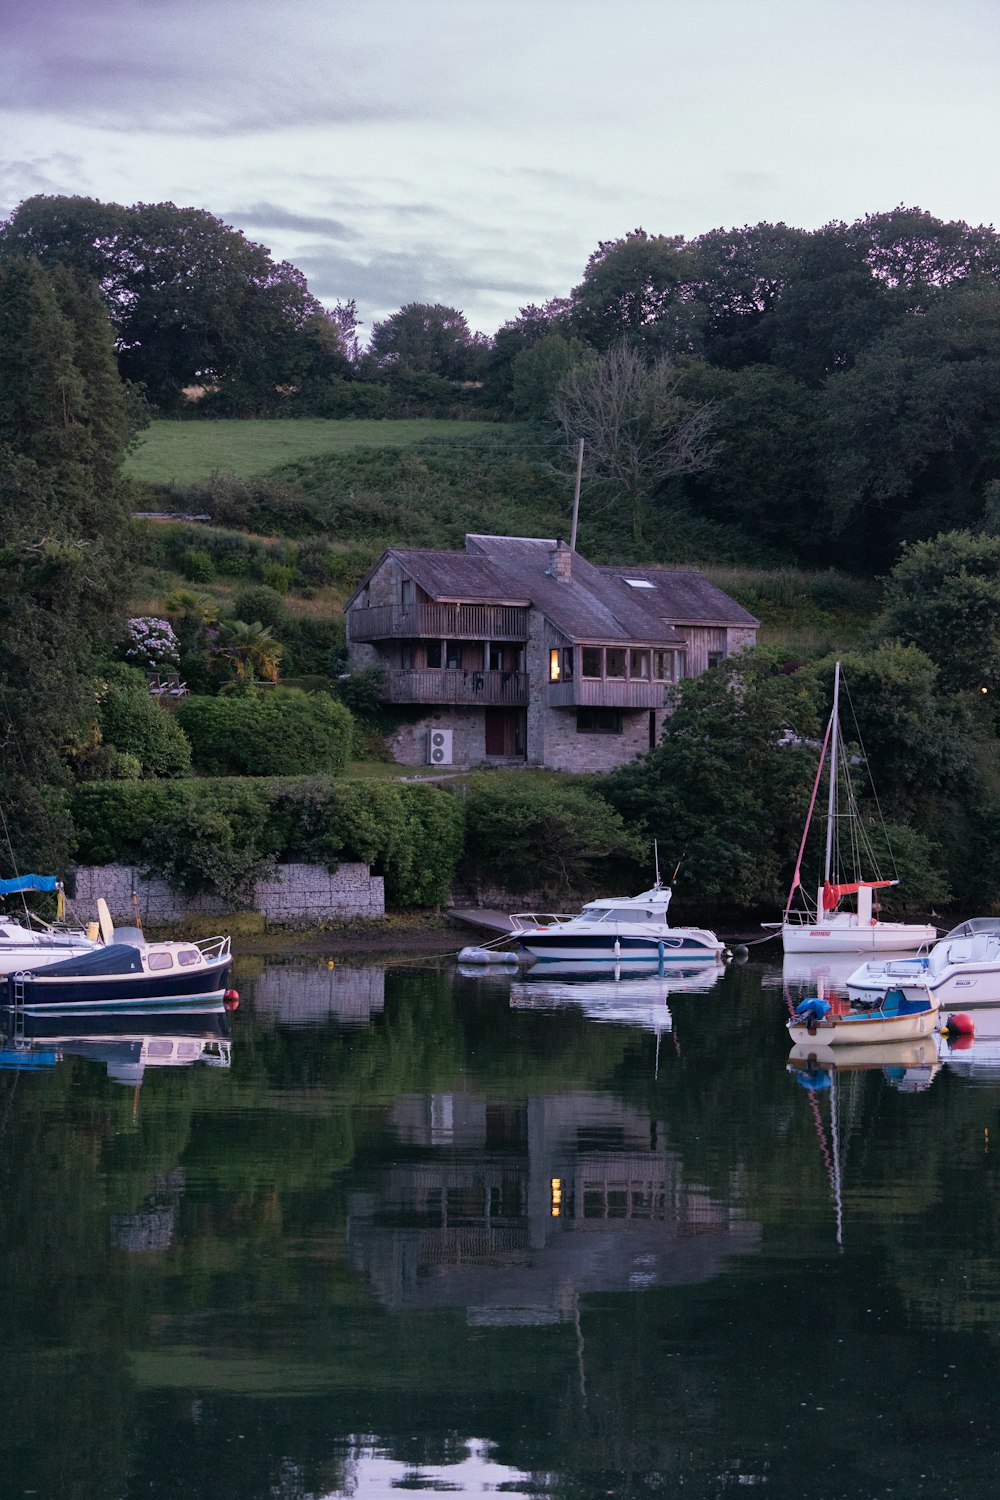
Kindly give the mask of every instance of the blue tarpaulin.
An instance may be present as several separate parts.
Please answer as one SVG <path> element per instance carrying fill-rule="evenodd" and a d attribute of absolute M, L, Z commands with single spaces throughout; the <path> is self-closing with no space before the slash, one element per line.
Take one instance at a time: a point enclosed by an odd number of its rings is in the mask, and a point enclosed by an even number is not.
<path fill-rule="evenodd" d="M 33 874 L 29 874 L 12 879 L 0 880 L 0 896 L 25 891 L 42 891 L 46 892 L 57 891 L 60 882 L 54 877 L 50 877 Z"/>

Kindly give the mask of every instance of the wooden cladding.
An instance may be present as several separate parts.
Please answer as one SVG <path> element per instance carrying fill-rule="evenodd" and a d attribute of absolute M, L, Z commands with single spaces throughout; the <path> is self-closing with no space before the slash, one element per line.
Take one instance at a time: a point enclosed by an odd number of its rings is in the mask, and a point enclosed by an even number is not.
<path fill-rule="evenodd" d="M 387 674 L 385 696 L 390 703 L 445 704 L 480 706 L 522 706 L 527 704 L 529 677 L 525 672 L 453 669 L 420 669 L 408 670 L 392 669 Z"/>
<path fill-rule="evenodd" d="M 528 611 L 527 607 L 486 604 L 439 604 L 416 603 L 407 605 L 389 605 L 349 609 L 346 616 L 348 638 L 353 641 L 371 641 L 389 639 L 442 638 L 501 641 L 525 641 L 528 636 Z"/>
<path fill-rule="evenodd" d="M 616 679 L 579 679 L 575 681 L 550 683 L 547 688 L 549 707 L 571 707 L 584 706 L 640 709 L 663 708 L 665 700 L 666 685 L 662 682 Z"/>

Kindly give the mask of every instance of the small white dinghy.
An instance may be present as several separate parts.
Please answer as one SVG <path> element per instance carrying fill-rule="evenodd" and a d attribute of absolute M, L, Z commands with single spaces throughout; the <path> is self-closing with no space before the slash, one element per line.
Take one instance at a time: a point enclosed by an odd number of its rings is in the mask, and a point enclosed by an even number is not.
<path fill-rule="evenodd" d="M 464 947 L 457 955 L 458 964 L 504 966 L 513 967 L 518 965 L 518 958 L 517 954 L 508 950 L 502 950 L 475 945 Z"/>

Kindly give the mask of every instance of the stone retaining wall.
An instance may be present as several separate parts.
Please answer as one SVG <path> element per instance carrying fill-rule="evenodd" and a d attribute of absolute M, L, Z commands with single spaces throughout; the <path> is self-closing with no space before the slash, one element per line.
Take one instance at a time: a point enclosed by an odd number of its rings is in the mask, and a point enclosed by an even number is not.
<path fill-rule="evenodd" d="M 330 920 L 385 917 L 383 877 L 373 877 L 365 864 L 343 863 L 333 875 L 320 865 L 292 864 L 278 866 L 275 879 L 258 882 L 252 907 L 275 926 L 305 928 Z M 215 896 L 186 897 L 159 879 L 144 880 L 137 868 L 121 865 L 80 868 L 76 874 L 76 894 L 69 906 L 81 921 L 94 920 L 97 898 L 103 896 L 117 925 L 132 925 L 135 918 L 134 895 L 143 924 L 151 926 L 168 925 L 192 914 L 227 916 L 233 909 Z"/>

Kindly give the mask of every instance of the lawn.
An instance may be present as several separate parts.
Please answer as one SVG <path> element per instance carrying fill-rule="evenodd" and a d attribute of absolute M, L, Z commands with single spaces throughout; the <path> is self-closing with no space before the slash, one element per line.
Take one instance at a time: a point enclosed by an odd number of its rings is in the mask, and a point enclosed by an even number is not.
<path fill-rule="evenodd" d="M 137 447 L 127 460 L 127 472 L 150 483 L 187 485 L 206 479 L 213 471 L 227 471 L 244 478 L 263 474 L 288 461 L 361 446 L 405 447 L 428 438 L 470 438 L 482 433 L 502 430 L 501 424 L 473 421 L 419 419 L 405 420 L 334 420 L 304 419 L 154 421 L 141 437 Z"/>

